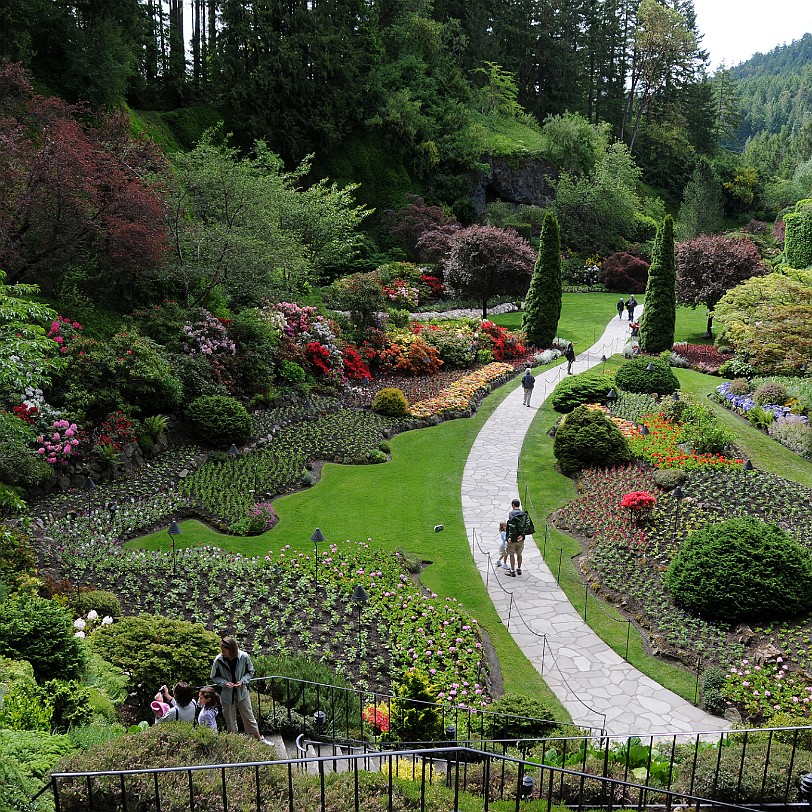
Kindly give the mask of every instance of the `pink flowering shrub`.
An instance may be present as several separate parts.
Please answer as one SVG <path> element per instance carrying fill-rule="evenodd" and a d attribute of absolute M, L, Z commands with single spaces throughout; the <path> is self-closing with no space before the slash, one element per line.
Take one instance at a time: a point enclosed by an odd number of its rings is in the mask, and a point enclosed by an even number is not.
<path fill-rule="evenodd" d="M 656 503 L 656 497 L 648 491 L 633 491 L 623 495 L 620 504 L 623 508 L 631 511 L 635 513 L 645 512 L 651 510 Z"/>
<path fill-rule="evenodd" d="M 384 708 L 379 708 L 369 704 L 362 712 L 362 719 L 373 727 L 373 731 L 375 735 L 380 735 L 389 731 L 390 727 L 390 723 L 389 716 Z"/>
<path fill-rule="evenodd" d="M 37 438 L 38 445 L 37 454 L 44 458 L 49 464 L 66 466 L 76 454 L 76 450 L 79 445 L 79 440 L 77 436 L 79 430 L 76 424 L 65 420 L 58 420 L 53 423 L 53 433 L 48 437 L 41 435 Z"/>
<path fill-rule="evenodd" d="M 80 323 L 59 315 L 55 321 L 53 321 L 47 335 L 59 345 L 60 353 L 64 355 L 68 354 L 72 341 L 80 335 L 83 328 Z"/>
<path fill-rule="evenodd" d="M 391 301 L 398 304 L 404 304 L 413 307 L 417 306 L 419 292 L 417 288 L 412 286 L 407 282 L 400 278 L 395 278 L 387 285 L 383 289 L 385 297 Z"/>
<path fill-rule="evenodd" d="M 812 705 L 812 686 L 802 674 L 790 672 L 788 665 L 784 663 L 782 658 L 778 657 L 775 663 L 752 664 L 747 660 L 742 660 L 740 665 L 731 667 L 726 676 L 722 691 L 728 705 L 736 707 L 749 724 L 768 726 L 770 718 L 781 712 L 795 716 L 810 717 L 810 705 Z"/>
<path fill-rule="evenodd" d="M 248 519 L 249 519 L 248 530 L 249 534 L 259 534 L 271 529 L 277 523 L 278 518 L 272 505 L 270 502 L 260 502 L 249 512 Z"/>
<path fill-rule="evenodd" d="M 224 325 L 208 311 L 200 309 L 198 320 L 193 323 L 186 323 L 182 328 L 184 336 L 183 350 L 191 357 L 202 355 L 208 357 L 225 354 L 234 355 L 236 351 L 236 346 L 230 338 Z"/>

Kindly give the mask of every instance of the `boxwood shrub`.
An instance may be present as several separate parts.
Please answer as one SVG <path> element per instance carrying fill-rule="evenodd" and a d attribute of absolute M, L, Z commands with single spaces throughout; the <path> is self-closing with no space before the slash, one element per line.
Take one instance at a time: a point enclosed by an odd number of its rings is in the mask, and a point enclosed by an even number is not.
<path fill-rule="evenodd" d="M 613 380 L 602 374 L 594 372 L 587 372 L 565 378 L 558 383 L 548 401 L 557 412 L 568 413 L 582 404 L 603 402 L 610 389 L 614 386 Z"/>
<path fill-rule="evenodd" d="M 553 450 L 563 473 L 570 476 L 583 468 L 591 466 L 606 467 L 628 463 L 632 457 L 627 440 L 616 425 L 599 410 L 580 406 L 563 420 L 555 434 Z"/>
<path fill-rule="evenodd" d="M 225 446 L 233 443 L 239 445 L 248 440 L 252 431 L 252 423 L 250 415 L 244 406 L 231 397 L 214 395 L 200 397 L 191 402 L 187 409 L 187 417 L 193 431 L 200 440 L 211 446 Z"/>
<path fill-rule="evenodd" d="M 381 389 L 375 396 L 372 403 L 373 410 L 381 414 L 394 417 L 405 416 L 408 412 L 408 402 L 406 397 L 402 390 L 393 387 Z"/>
<path fill-rule="evenodd" d="M 670 394 L 680 388 L 679 382 L 667 362 L 659 358 L 635 358 L 627 361 L 617 370 L 615 379 L 618 387 L 629 392 L 656 394 L 661 396 Z M 651 364 L 652 370 L 648 369 Z"/>
<path fill-rule="evenodd" d="M 707 526 L 690 535 L 674 557 L 665 575 L 665 582 L 677 605 L 708 620 L 734 623 L 746 619 L 776 620 L 793 617 L 807 610 L 812 599 L 812 557 L 809 552 L 778 526 L 750 517 L 740 517 Z"/>

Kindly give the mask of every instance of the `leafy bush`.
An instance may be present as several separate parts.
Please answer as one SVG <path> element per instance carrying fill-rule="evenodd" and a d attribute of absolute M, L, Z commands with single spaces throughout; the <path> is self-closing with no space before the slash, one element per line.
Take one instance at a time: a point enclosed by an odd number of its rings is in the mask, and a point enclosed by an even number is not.
<path fill-rule="evenodd" d="M 433 741 L 442 735 L 442 713 L 436 705 L 437 699 L 436 691 L 432 688 L 427 674 L 418 668 L 405 673 L 400 684 L 396 689 L 397 697 L 413 700 L 410 702 L 402 703 L 395 700 L 392 704 L 390 716 L 390 729 L 387 735 L 394 739 L 409 742 Z"/>
<path fill-rule="evenodd" d="M 461 369 L 469 367 L 473 361 L 474 353 L 471 336 L 462 333 L 443 330 L 424 330 L 421 335 L 429 345 L 437 349 L 445 366 L 454 369 Z"/>
<path fill-rule="evenodd" d="M 368 463 L 375 464 L 385 463 L 387 460 L 386 454 L 379 450 L 372 450 L 367 456 Z"/>
<path fill-rule="evenodd" d="M 0 581 L 13 589 L 28 576 L 36 572 L 36 556 L 29 537 L 20 527 L 0 525 Z"/>
<path fill-rule="evenodd" d="M 516 694 L 506 693 L 495 702 L 488 706 L 485 725 L 487 738 L 496 739 L 511 739 L 538 738 L 549 735 L 558 727 L 552 711 L 543 701 Z"/>
<path fill-rule="evenodd" d="M 747 395 L 751 392 L 750 384 L 747 378 L 743 378 L 739 377 L 731 381 L 728 391 L 732 394 L 737 395 Z"/>
<path fill-rule="evenodd" d="M 185 404 L 200 396 L 229 395 L 227 388 L 222 384 L 214 380 L 211 373 L 211 369 L 205 357 L 201 356 L 189 356 L 182 353 L 169 355 L 169 360 L 174 374 L 182 384 L 183 397 L 181 403 Z"/>
<path fill-rule="evenodd" d="M 120 601 L 114 593 L 104 590 L 97 590 L 93 589 L 67 593 L 68 604 L 75 615 L 85 617 L 89 611 L 94 610 L 102 617 L 109 616 L 115 619 L 121 616 L 122 612 Z"/>
<path fill-rule="evenodd" d="M 812 424 L 803 421 L 800 416 L 792 415 L 787 415 L 776 420 L 767 427 L 768 435 L 799 455 L 812 459 Z"/>
<path fill-rule="evenodd" d="M 654 471 L 654 480 L 656 484 L 664 490 L 669 491 L 684 484 L 687 480 L 688 476 L 685 470 L 678 468 L 661 468 Z"/>
<path fill-rule="evenodd" d="M 284 384 L 296 388 L 305 383 L 307 377 L 304 368 L 299 364 L 293 361 L 285 360 L 280 364 L 279 371 L 280 378 Z"/>
<path fill-rule="evenodd" d="M 719 375 L 723 377 L 749 377 L 753 375 L 755 371 L 752 365 L 751 365 L 744 360 L 739 358 L 733 358 L 723 363 L 719 368 Z"/>
<path fill-rule="evenodd" d="M 373 410 L 381 414 L 394 417 L 405 416 L 408 412 L 408 401 L 403 391 L 397 388 L 384 388 L 379 391 L 373 400 L 372 405 Z"/>
<path fill-rule="evenodd" d="M 636 252 L 623 251 L 614 253 L 605 259 L 601 266 L 600 280 L 609 291 L 613 291 L 629 293 L 641 293 L 645 291 L 648 278 L 649 262 Z"/>
<path fill-rule="evenodd" d="M 142 768 L 224 763 L 252 762 L 268 758 L 269 751 L 266 746 L 248 737 L 219 735 L 207 727 L 178 723 L 157 725 L 137 734 L 115 738 L 86 750 L 76 752 L 61 761 L 58 766 L 59 771 L 75 772 L 90 770 L 102 771 L 124 769 L 136 765 Z M 223 808 L 221 774 L 219 770 L 188 773 L 182 771 L 164 776 L 161 782 L 161 809 L 165 812 L 188 812 L 191 782 L 197 811 L 208 812 Z M 102 778 L 92 781 L 92 800 L 87 798 L 88 786 L 85 780 L 61 783 L 60 808 L 65 812 L 76 812 L 90 808 L 103 812 L 111 809 L 111 799 L 119 806 L 118 777 Z M 154 807 L 155 789 L 151 775 L 127 779 L 127 808 L 135 810 Z M 268 768 L 261 771 L 259 790 L 264 798 L 287 797 L 287 772 L 283 769 Z M 256 790 L 252 781 L 229 780 L 229 809 L 246 809 L 254 805 Z"/>
<path fill-rule="evenodd" d="M 744 799 L 757 801 L 761 804 L 783 803 L 792 757 L 792 749 L 774 740 L 769 746 L 766 734 L 761 740 L 749 735 L 746 742 L 742 739 L 728 741 L 727 746 L 699 749 L 695 770 L 681 770 L 674 789 L 678 792 L 690 793 L 697 796 L 729 803 L 742 803 Z M 766 768 L 769 748 L 769 764 Z M 801 766 L 796 763 L 795 770 Z"/>
<path fill-rule="evenodd" d="M 625 392 L 621 391 L 617 400 L 609 405 L 610 413 L 614 416 L 627 420 L 634 423 L 640 422 L 644 416 L 657 413 L 659 409 L 656 399 L 649 394 Z"/>
<path fill-rule="evenodd" d="M 111 625 L 101 627 L 88 638 L 91 648 L 110 663 L 126 671 L 129 676 L 129 690 L 137 692 L 145 708 L 158 686 L 163 684 L 172 685 L 182 679 L 194 685 L 207 684 L 212 662 L 219 651 L 219 638 L 200 625 L 144 613 L 136 617 L 125 617 Z"/>
<path fill-rule="evenodd" d="M 809 552 L 778 526 L 743 516 L 708 526 L 690 535 L 674 557 L 665 575 L 665 582 L 676 603 L 689 611 L 714 621 L 735 622 L 745 619 L 779 619 L 792 617 L 807 610 L 812 596 L 812 558 Z"/>
<path fill-rule="evenodd" d="M 680 439 L 698 453 L 723 454 L 735 439 L 735 434 L 717 419 L 716 415 L 708 408 L 703 405 L 679 401 L 685 404 L 682 415 L 683 428 Z"/>
<path fill-rule="evenodd" d="M 755 400 L 760 406 L 771 405 L 784 405 L 787 399 L 787 392 L 781 384 L 773 381 L 769 381 L 759 385 L 756 389 L 753 396 Z M 745 392 L 740 394 L 747 394 Z"/>
<path fill-rule="evenodd" d="M 766 410 L 759 406 L 755 406 L 748 410 L 746 414 L 747 418 L 755 427 L 766 431 L 770 425 L 774 422 L 774 413 Z"/>
<path fill-rule="evenodd" d="M 606 467 L 628 463 L 631 459 L 631 453 L 626 439 L 617 426 L 599 410 L 590 409 L 585 406 L 579 406 L 564 419 L 555 434 L 553 450 L 563 473 L 568 476 L 587 466 Z"/>
<path fill-rule="evenodd" d="M 671 394 L 680 388 L 679 382 L 667 363 L 661 359 L 636 358 L 627 361 L 617 370 L 615 379 L 618 387 L 630 392 L 656 394 L 662 396 Z M 651 366 L 651 371 L 647 368 Z"/>
<path fill-rule="evenodd" d="M 613 386 L 613 381 L 605 376 L 595 372 L 587 372 L 562 379 L 555 388 L 549 399 L 550 404 L 557 412 L 568 413 L 580 405 L 604 401 L 609 391 Z"/>
<path fill-rule="evenodd" d="M 18 595 L 10 598 L 4 603 L 0 615 L 0 654 L 16 659 L 24 659 L 31 663 L 38 681 L 50 678 L 73 679 L 83 676 L 86 665 L 86 656 L 82 642 L 74 636 L 73 619 L 66 609 L 53 601 L 34 596 Z"/>
<path fill-rule="evenodd" d="M 252 420 L 244 406 L 232 398 L 224 396 L 203 396 L 192 401 L 187 408 L 187 416 L 194 432 L 201 440 L 212 446 L 223 446 L 231 444 L 242 444 L 250 438 L 252 430 Z"/>
<path fill-rule="evenodd" d="M 727 703 L 722 691 L 725 681 L 725 673 L 720 669 L 715 667 L 711 667 L 706 669 L 703 675 L 702 692 L 702 699 L 701 704 L 702 708 L 713 715 L 722 716 L 727 707 Z"/>
<path fill-rule="evenodd" d="M 14 415 L 0 410 L 0 481 L 9 485 L 28 489 L 36 487 L 49 479 L 53 471 L 46 461 L 37 455 L 32 447 L 36 434 L 32 427 Z"/>

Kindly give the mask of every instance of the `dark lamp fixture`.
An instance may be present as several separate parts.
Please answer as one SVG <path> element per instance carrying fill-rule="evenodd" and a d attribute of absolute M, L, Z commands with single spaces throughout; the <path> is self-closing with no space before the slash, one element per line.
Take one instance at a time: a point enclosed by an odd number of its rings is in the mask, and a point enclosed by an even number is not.
<path fill-rule="evenodd" d="M 650 433 L 648 426 L 644 424 L 642 426 L 640 431 L 642 436 L 648 436 Z"/>
<path fill-rule="evenodd" d="M 684 497 L 684 493 L 681 488 L 677 485 L 671 493 L 672 497 L 678 501 L 682 500 Z"/>
<path fill-rule="evenodd" d="M 812 806 L 812 773 L 806 773 L 800 777 L 800 795 L 802 800 L 811 806 Z"/>
<path fill-rule="evenodd" d="M 604 363 L 607 361 L 607 358 L 605 354 L 601 356 L 601 362 Z"/>
<path fill-rule="evenodd" d="M 173 567 L 172 566 L 173 577 L 176 573 L 176 557 L 175 536 L 181 534 L 181 529 L 174 519 L 170 524 L 170 525 L 167 531 L 170 536 L 172 548 L 172 561 Z"/>
<path fill-rule="evenodd" d="M 326 539 L 319 527 L 318 529 L 317 527 L 311 536 L 311 541 L 317 544 L 325 541 Z"/>
<path fill-rule="evenodd" d="M 680 396 L 678 391 L 674 391 L 671 396 L 672 400 L 676 402 L 680 400 Z"/>
<path fill-rule="evenodd" d="M 84 483 L 84 488 L 88 490 L 93 490 L 96 486 L 94 480 L 90 476 L 86 476 Z"/>
<path fill-rule="evenodd" d="M 314 724 L 317 729 L 322 729 L 326 724 L 327 720 L 326 713 L 323 711 L 319 710 L 314 712 L 313 717 Z"/>
<path fill-rule="evenodd" d="M 352 601 L 358 604 L 366 604 L 368 600 L 368 595 L 367 593 L 361 584 L 357 584 L 352 594 Z"/>
<path fill-rule="evenodd" d="M 457 729 L 455 725 L 449 724 L 445 730 L 446 739 L 450 741 L 455 740 L 457 733 Z"/>
<path fill-rule="evenodd" d="M 239 451 L 235 444 L 231 444 L 230 448 L 229 448 L 227 453 L 232 457 L 235 457 L 239 455 Z"/>
<path fill-rule="evenodd" d="M 606 396 L 606 400 L 612 402 L 616 401 L 618 399 L 618 395 L 614 388 L 611 388 Z"/>
<path fill-rule="evenodd" d="M 168 529 L 168 533 L 172 536 L 178 535 L 182 533 L 182 531 L 177 522 L 173 520 L 170 525 Z"/>
<path fill-rule="evenodd" d="M 647 371 L 650 372 L 654 371 L 654 366 L 652 362 L 649 362 L 646 368 Z"/>
<path fill-rule="evenodd" d="M 746 471 L 750 471 L 754 470 L 754 466 L 749 458 L 744 462 L 743 469 Z"/>
<path fill-rule="evenodd" d="M 529 775 L 526 775 L 522 778 L 522 782 L 520 790 L 521 797 L 524 799 L 529 798 L 532 794 L 535 788 L 535 780 L 533 776 Z"/>

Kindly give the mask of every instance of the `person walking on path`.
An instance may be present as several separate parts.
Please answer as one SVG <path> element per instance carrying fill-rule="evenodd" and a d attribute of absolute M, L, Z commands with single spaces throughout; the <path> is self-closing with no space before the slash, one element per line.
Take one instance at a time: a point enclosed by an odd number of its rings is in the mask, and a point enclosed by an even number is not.
<path fill-rule="evenodd" d="M 507 525 L 504 521 L 499 524 L 500 537 L 499 558 L 496 567 L 508 570 L 507 536 L 506 532 L 507 528 Z"/>
<path fill-rule="evenodd" d="M 523 391 L 523 405 L 529 407 L 532 394 L 535 382 L 535 377 L 532 375 L 531 366 L 528 362 L 527 368 L 521 380 Z"/>
<path fill-rule="evenodd" d="M 626 303 L 626 306 L 628 314 L 628 318 L 630 322 L 634 320 L 634 313 L 637 303 L 633 293 L 631 294 Z"/>
<path fill-rule="evenodd" d="M 572 375 L 571 367 L 576 358 L 574 350 L 573 345 L 570 341 L 565 352 L 565 357 L 568 361 L 567 374 Z"/>
<path fill-rule="evenodd" d="M 624 299 L 621 297 L 618 301 L 616 307 L 617 307 L 618 317 L 621 321 L 625 307 Z"/>
<path fill-rule="evenodd" d="M 228 732 L 237 733 L 237 710 L 243 722 L 245 733 L 266 744 L 271 743 L 262 738 L 252 708 L 248 685 L 254 674 L 254 667 L 249 655 L 241 650 L 233 637 L 223 637 L 221 643 L 221 652 L 213 661 L 210 680 L 214 685 L 222 687 L 220 696 L 224 719 Z"/>
<path fill-rule="evenodd" d="M 524 548 L 524 536 L 515 533 L 515 525 L 512 533 L 511 519 L 523 514 L 520 501 L 519 499 L 513 499 L 511 505 L 506 525 L 507 541 L 507 552 L 509 560 L 509 568 L 506 574 L 513 577 L 522 574 L 522 556 Z"/>

